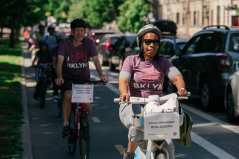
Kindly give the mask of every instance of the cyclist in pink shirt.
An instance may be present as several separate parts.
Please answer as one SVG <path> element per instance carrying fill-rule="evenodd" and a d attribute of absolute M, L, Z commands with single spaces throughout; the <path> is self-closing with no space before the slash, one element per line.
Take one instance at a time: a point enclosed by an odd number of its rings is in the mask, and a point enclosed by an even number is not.
<path fill-rule="evenodd" d="M 137 35 L 138 44 L 140 48 L 140 51 L 138 55 L 132 55 L 127 57 L 124 62 L 119 76 L 119 85 L 120 95 L 121 101 L 128 101 L 130 96 L 144 97 L 148 97 L 150 95 L 162 95 L 164 78 L 166 75 L 169 79 L 176 87 L 180 96 L 186 96 L 187 92 L 185 88 L 185 83 L 182 76 L 180 72 L 170 61 L 163 57 L 158 53 L 160 41 L 160 30 L 155 26 L 151 24 L 143 26 L 139 31 Z M 133 159 L 135 150 L 139 141 L 142 140 L 142 133 L 137 130 L 132 124 L 132 113 L 140 113 L 141 109 L 141 106 L 134 106 L 133 108 L 125 104 L 120 106 L 119 114 L 121 122 L 129 129 L 128 140 L 128 148 L 124 155 L 124 159 Z"/>

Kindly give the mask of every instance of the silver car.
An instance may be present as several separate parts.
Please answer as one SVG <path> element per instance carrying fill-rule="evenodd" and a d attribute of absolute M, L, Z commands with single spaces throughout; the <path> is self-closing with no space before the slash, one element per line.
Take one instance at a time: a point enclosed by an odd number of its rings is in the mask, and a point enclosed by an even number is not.
<path fill-rule="evenodd" d="M 226 86 L 225 93 L 224 103 L 225 109 L 228 115 L 229 119 L 233 120 L 238 119 L 239 115 L 239 71 L 237 71 L 231 76 Z"/>

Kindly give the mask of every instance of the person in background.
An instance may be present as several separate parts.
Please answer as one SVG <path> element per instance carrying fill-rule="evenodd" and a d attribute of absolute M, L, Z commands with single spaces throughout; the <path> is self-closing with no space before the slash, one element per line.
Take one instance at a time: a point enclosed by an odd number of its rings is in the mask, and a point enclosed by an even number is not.
<path fill-rule="evenodd" d="M 48 44 L 43 41 L 40 41 L 39 44 L 39 50 L 37 51 L 35 56 L 32 62 L 32 66 L 35 66 L 36 64 L 36 72 L 35 74 L 37 83 L 36 88 L 34 94 L 34 99 L 38 100 L 38 94 L 39 86 L 38 82 L 40 78 L 41 75 L 42 77 L 42 68 L 41 70 L 40 65 L 49 64 L 53 63 L 52 62 L 52 58 L 49 51 Z"/>
<path fill-rule="evenodd" d="M 42 40 L 46 42 L 48 45 L 49 51 L 52 57 L 52 79 L 53 91 L 54 101 L 57 101 L 58 100 L 58 96 L 59 92 L 58 91 L 59 89 L 55 82 L 56 76 L 56 57 L 58 45 L 58 39 L 55 31 L 55 27 L 53 26 L 49 26 L 47 29 L 48 34 L 43 37 Z"/>

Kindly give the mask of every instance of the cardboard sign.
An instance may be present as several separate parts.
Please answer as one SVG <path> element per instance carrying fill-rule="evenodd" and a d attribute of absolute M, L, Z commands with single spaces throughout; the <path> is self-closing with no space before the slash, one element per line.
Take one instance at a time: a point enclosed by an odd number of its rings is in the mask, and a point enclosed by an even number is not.
<path fill-rule="evenodd" d="M 72 103 L 93 103 L 93 85 L 85 84 L 73 84 L 72 87 Z"/>
<path fill-rule="evenodd" d="M 156 112 L 158 113 L 148 113 L 144 115 L 144 137 L 147 141 L 148 139 L 153 140 L 172 139 L 176 139 L 180 138 L 180 130 L 179 119 L 179 115 L 177 112 L 167 113 L 160 113 Z"/>

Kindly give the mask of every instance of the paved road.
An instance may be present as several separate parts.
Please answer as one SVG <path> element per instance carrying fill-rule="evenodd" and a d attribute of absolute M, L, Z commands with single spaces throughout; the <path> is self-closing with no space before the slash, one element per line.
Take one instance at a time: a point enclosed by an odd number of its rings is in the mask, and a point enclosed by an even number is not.
<path fill-rule="evenodd" d="M 239 130 L 237 126 L 227 123 L 224 115 L 220 113 L 212 114 L 208 114 L 199 110 L 194 107 L 185 105 L 185 109 L 191 114 L 194 122 L 194 126 L 192 135 L 193 143 L 191 147 L 189 148 L 176 144 L 176 159 L 239 159 Z M 91 159 L 118 159 L 122 158 L 119 151 L 120 151 L 122 147 L 126 147 L 127 139 L 127 131 L 121 124 L 118 117 L 117 105 L 113 103 L 113 98 L 118 96 L 117 85 L 117 73 L 110 73 L 110 80 L 112 84 L 105 86 L 95 86 L 95 94 L 93 108 L 91 115 Z M 26 68 L 26 72 L 28 75 L 27 94 L 31 135 L 33 155 L 33 159 L 53 159 L 51 158 L 66 159 L 79 158 L 78 151 L 74 157 L 70 156 L 66 153 L 66 146 L 65 141 L 61 138 L 62 122 L 62 118 L 57 117 L 57 109 L 56 104 L 52 99 L 51 92 L 48 92 L 47 103 L 45 109 L 40 109 L 37 102 L 33 100 L 34 81 L 30 79 L 34 76 L 32 68 Z"/>

